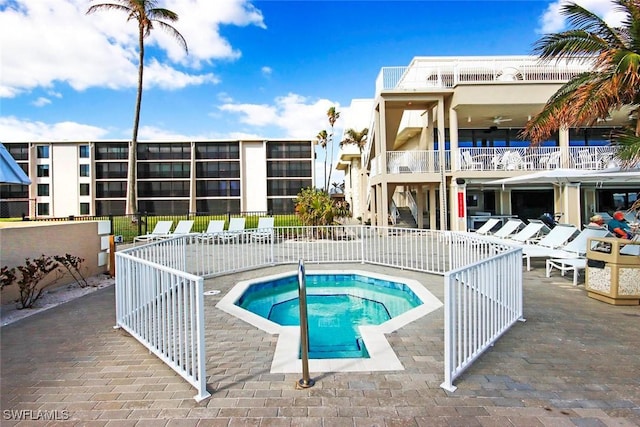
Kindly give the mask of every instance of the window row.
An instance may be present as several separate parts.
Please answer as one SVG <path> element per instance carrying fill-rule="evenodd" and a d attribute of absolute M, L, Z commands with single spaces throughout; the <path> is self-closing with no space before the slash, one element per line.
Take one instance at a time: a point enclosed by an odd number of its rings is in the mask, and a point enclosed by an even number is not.
<path fill-rule="evenodd" d="M 240 163 L 236 161 L 220 161 L 216 162 L 200 162 L 196 163 L 196 178 L 240 178 Z"/>
<path fill-rule="evenodd" d="M 37 145 L 36 148 L 36 157 L 39 159 L 48 159 L 50 156 L 50 145 Z M 90 158 L 90 149 L 89 145 L 81 145 L 78 147 L 79 153 L 79 158 Z"/>
<path fill-rule="evenodd" d="M 196 197 L 238 197 L 241 195 L 240 186 L 240 180 L 216 180 L 214 181 L 198 181 L 196 184 Z"/>
<path fill-rule="evenodd" d="M 138 178 L 190 178 L 190 164 L 186 162 L 170 162 L 164 163 L 147 162 L 143 163 L 138 163 L 137 170 Z"/>
<path fill-rule="evenodd" d="M 289 161 L 285 162 L 281 161 L 268 161 L 267 166 L 267 177 L 307 177 L 311 175 L 312 169 L 312 165 L 311 161 Z"/>
<path fill-rule="evenodd" d="M 138 143 L 137 150 L 137 156 L 139 160 L 167 160 L 172 159 L 176 160 L 184 159 L 188 160 L 191 156 L 190 143 Z"/>
<path fill-rule="evenodd" d="M 36 210 L 37 216 L 50 216 L 50 204 L 45 202 L 39 202 L 36 206 Z M 80 215 L 90 215 L 90 204 L 84 202 L 79 204 L 79 211 Z"/>
<path fill-rule="evenodd" d="M 291 141 L 287 142 L 267 142 L 267 158 L 312 158 L 312 146 L 310 142 L 296 142 Z"/>
<path fill-rule="evenodd" d="M 37 177 L 50 177 L 50 165 L 46 164 L 41 165 L 36 165 L 36 173 Z M 79 164 L 79 177 L 90 177 L 90 164 Z"/>
<path fill-rule="evenodd" d="M 311 179 L 300 179 L 296 180 L 267 180 L 267 196 L 295 196 L 304 188 L 311 187 L 312 183 Z"/>
<path fill-rule="evenodd" d="M 196 159 L 240 159 L 239 148 L 239 143 L 235 142 L 228 142 L 226 143 L 200 143 L 196 144 Z"/>
<path fill-rule="evenodd" d="M 138 183 L 138 197 L 189 197 L 189 193 L 190 185 L 189 181 L 142 181 Z"/>
<path fill-rule="evenodd" d="M 128 157 L 128 143 L 95 143 L 95 156 L 96 160 L 126 160 Z"/>

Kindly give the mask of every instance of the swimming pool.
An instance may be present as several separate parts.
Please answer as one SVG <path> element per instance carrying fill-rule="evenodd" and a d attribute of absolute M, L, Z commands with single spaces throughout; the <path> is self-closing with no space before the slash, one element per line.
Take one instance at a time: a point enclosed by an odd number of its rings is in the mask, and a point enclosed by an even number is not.
<path fill-rule="evenodd" d="M 399 287 L 410 291 L 409 303 L 405 301 L 396 306 L 391 297 L 386 298 L 385 311 L 389 312 L 389 319 L 378 324 L 366 324 L 356 327 L 359 333 L 360 341 L 368 353 L 368 357 L 335 357 L 309 360 L 309 369 L 314 372 L 346 372 L 404 370 L 402 365 L 385 336 L 442 306 L 442 302 L 417 281 L 409 279 L 355 270 L 331 270 L 311 271 L 307 270 L 307 276 L 323 276 L 319 280 L 334 281 L 335 276 L 350 275 L 361 276 L 363 281 L 393 284 L 378 290 L 384 293 L 395 287 Z M 272 307 L 285 301 L 297 298 L 297 290 L 296 271 L 239 282 L 215 305 L 220 309 L 270 334 L 278 334 L 278 338 L 271 367 L 270 373 L 300 373 L 300 327 L 296 325 L 281 325 L 268 318 Z M 258 314 L 239 306 L 238 302 L 258 301 L 261 294 L 266 297 L 255 310 Z M 279 286 L 293 286 L 283 296 L 277 295 L 272 289 Z M 308 301 L 311 294 L 310 288 L 314 288 L 312 292 L 321 292 L 322 286 L 315 287 L 307 280 Z M 402 308 L 404 304 L 415 304 L 413 308 L 406 306 Z M 294 309 L 288 308 L 292 313 L 297 311 L 297 304 Z M 254 284 L 259 286 L 247 292 Z M 335 290 L 330 290 L 329 294 L 336 294 Z"/>
<path fill-rule="evenodd" d="M 369 354 L 358 328 L 363 325 L 379 325 L 423 303 L 406 284 L 357 274 L 308 274 L 306 278 L 309 336 L 309 358 L 314 359 L 353 358 L 368 358 Z M 299 305 L 297 276 L 289 276 L 272 280 L 266 280 L 250 285 L 235 304 L 282 326 L 299 326 Z"/>

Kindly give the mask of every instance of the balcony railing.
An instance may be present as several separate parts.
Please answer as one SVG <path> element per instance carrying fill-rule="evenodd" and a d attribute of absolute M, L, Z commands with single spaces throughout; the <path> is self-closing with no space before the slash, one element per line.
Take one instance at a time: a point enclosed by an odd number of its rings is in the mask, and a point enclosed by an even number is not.
<path fill-rule="evenodd" d="M 600 170 L 618 166 L 615 156 L 616 147 L 610 146 L 598 146 L 596 147 L 570 147 L 566 148 L 556 147 L 496 148 L 463 148 L 458 150 L 457 170 L 492 171 L 513 171 L 522 170 L 537 171 L 560 168 L 596 170 Z"/>
<path fill-rule="evenodd" d="M 376 96 L 383 90 L 412 90 L 432 88 L 451 88 L 460 83 L 515 82 L 519 81 L 528 82 L 564 82 L 581 73 L 591 69 L 590 61 L 578 61 L 544 62 L 535 57 L 523 57 L 467 58 L 416 58 L 410 66 L 398 67 L 383 67 L 376 81 Z"/>
<path fill-rule="evenodd" d="M 387 174 L 393 174 L 424 173 L 440 173 L 440 152 L 431 150 L 429 151 L 401 151 L 387 152 Z M 451 172 L 451 158 L 449 150 L 443 153 L 444 161 L 444 172 Z M 378 160 L 380 156 L 377 156 L 374 161 Z"/>
<path fill-rule="evenodd" d="M 609 146 L 598 146 L 596 147 L 539 147 L 511 148 L 507 147 L 495 148 L 461 148 L 454 152 L 457 162 L 456 171 L 475 171 L 479 172 L 510 171 L 537 171 L 560 168 L 600 170 L 618 166 L 615 155 L 617 147 Z M 438 151 L 417 151 L 394 151 L 386 153 L 387 168 L 386 174 L 433 173 L 440 173 L 440 155 Z M 444 151 L 444 173 L 452 172 L 451 151 Z M 381 156 L 377 156 L 372 160 L 371 176 L 375 176 L 381 171 L 380 164 Z"/>

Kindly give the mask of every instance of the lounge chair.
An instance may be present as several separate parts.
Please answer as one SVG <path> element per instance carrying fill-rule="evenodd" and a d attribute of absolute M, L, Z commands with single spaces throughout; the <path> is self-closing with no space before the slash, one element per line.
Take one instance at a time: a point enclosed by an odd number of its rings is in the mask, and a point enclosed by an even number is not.
<path fill-rule="evenodd" d="M 528 224 L 522 229 L 516 233 L 504 240 L 505 243 L 508 243 L 520 245 L 530 243 L 540 239 L 542 235 L 546 235 L 551 231 L 542 221 L 535 219 L 530 219 Z"/>
<path fill-rule="evenodd" d="M 211 243 L 215 238 L 218 234 L 224 232 L 225 220 L 210 220 L 206 230 L 201 234 L 196 236 L 196 239 L 202 242 Z"/>
<path fill-rule="evenodd" d="M 152 232 L 144 235 L 136 236 L 134 239 L 134 243 L 141 242 L 150 242 L 161 238 L 169 234 L 174 221 L 158 221 L 155 226 Z"/>
<path fill-rule="evenodd" d="M 489 218 L 485 223 L 476 230 L 475 231 L 476 234 L 484 235 L 488 235 L 490 234 L 492 229 L 496 227 L 500 222 L 500 220 L 496 218 Z"/>
<path fill-rule="evenodd" d="M 274 217 L 260 217 L 259 220 L 258 225 L 256 230 L 250 233 L 251 240 L 260 241 L 271 240 L 274 230 Z"/>
<path fill-rule="evenodd" d="M 575 238 L 565 245 L 554 249 L 547 247 L 543 247 L 539 245 L 527 245 L 523 247 L 523 258 L 527 260 L 527 271 L 531 270 L 530 263 L 531 258 L 569 259 L 582 258 L 586 255 L 587 249 L 587 243 L 589 238 L 611 237 L 611 233 L 607 230 L 599 227 L 585 227 Z"/>
<path fill-rule="evenodd" d="M 231 218 L 229 222 L 229 226 L 227 230 L 217 234 L 214 239 L 224 242 L 233 241 L 238 241 L 240 237 L 244 232 L 246 219 L 244 217 L 240 218 Z"/>
<path fill-rule="evenodd" d="M 505 224 L 492 235 L 492 237 L 496 237 L 501 239 L 505 239 L 519 231 L 523 226 L 524 228 L 524 223 L 519 219 L 513 218 L 508 220 Z"/>
<path fill-rule="evenodd" d="M 177 225 L 173 232 L 169 233 L 159 236 L 160 239 L 164 239 L 182 236 L 194 235 L 191 232 L 194 222 L 193 220 L 180 220 Z"/>

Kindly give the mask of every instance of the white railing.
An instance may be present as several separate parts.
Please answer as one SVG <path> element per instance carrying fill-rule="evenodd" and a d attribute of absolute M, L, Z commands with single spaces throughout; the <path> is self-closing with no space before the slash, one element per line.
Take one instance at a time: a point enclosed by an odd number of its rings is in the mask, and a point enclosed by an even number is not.
<path fill-rule="evenodd" d="M 595 170 L 599 170 L 617 166 L 615 155 L 618 149 L 613 146 L 595 146 L 593 147 L 527 147 L 515 148 L 511 147 L 489 148 L 460 148 L 457 153 L 458 165 L 458 170 L 489 171 L 516 171 L 521 170 L 536 171 L 560 168 L 569 168 Z"/>
<path fill-rule="evenodd" d="M 410 66 L 383 67 L 376 80 L 376 97 L 382 90 L 416 90 L 432 88 L 451 88 L 460 83 L 484 83 L 495 82 L 516 83 L 520 81 L 525 82 L 566 82 L 575 76 L 592 68 L 591 62 L 579 60 L 571 61 L 541 61 L 538 57 L 523 56 L 525 57 L 441 58 L 415 58 Z"/>
<path fill-rule="evenodd" d="M 522 250 L 518 248 L 512 248 L 505 252 L 499 253 L 472 264 L 445 273 L 445 358 L 445 379 L 441 387 L 452 392 L 456 389 L 452 382 L 517 321 L 523 321 L 522 290 L 522 268 L 521 264 Z M 462 241 L 454 235 L 452 245 L 463 244 L 464 236 L 458 234 Z"/>
<path fill-rule="evenodd" d="M 440 173 L 440 153 L 435 150 L 426 151 L 418 150 L 414 151 L 390 151 L 386 153 L 387 167 L 387 174 L 417 173 Z M 450 151 L 446 150 L 444 154 L 444 172 L 451 172 L 451 160 Z"/>
<path fill-rule="evenodd" d="M 445 284 L 462 282 L 470 289 L 481 289 L 494 299 L 482 306 L 492 310 L 497 306 L 504 310 L 502 297 L 514 292 L 521 297 L 522 278 L 514 274 L 522 269 L 521 249 L 483 240 L 480 236 L 442 231 L 353 225 L 349 226 L 300 227 L 276 227 L 265 238 L 265 230 L 250 230 L 238 232 L 236 236 L 220 238 L 205 235 L 176 237 L 116 252 L 116 302 L 117 326 L 125 329 L 198 389 L 197 400 L 207 398 L 206 381 L 203 299 L 203 279 L 278 264 L 297 264 L 301 259 L 308 263 L 366 263 L 446 276 Z M 456 336 L 455 340 L 446 339 L 445 356 L 458 355 L 461 348 L 474 348 L 474 355 L 483 350 L 477 348 L 479 332 L 472 331 L 459 336 L 449 328 L 460 323 L 455 317 L 445 320 L 445 337 Z M 466 355 L 462 365 L 445 360 L 445 384 L 451 388 L 456 375 L 471 364 Z M 448 315 L 455 316 L 467 310 L 467 300 L 461 300 L 455 290 L 448 290 Z M 507 329 L 503 317 L 498 316 L 491 322 L 498 323 L 502 332 Z M 479 316 L 493 316 L 493 314 L 472 312 Z"/>
<path fill-rule="evenodd" d="M 133 256 L 122 251 L 116 253 L 116 326 L 125 330 L 144 345 L 153 353 L 197 389 L 196 401 L 200 401 L 210 396 L 206 388 L 206 363 L 204 337 L 203 278 Z M 166 250 L 165 262 L 175 254 L 180 255 L 175 244 L 170 250 Z"/>

